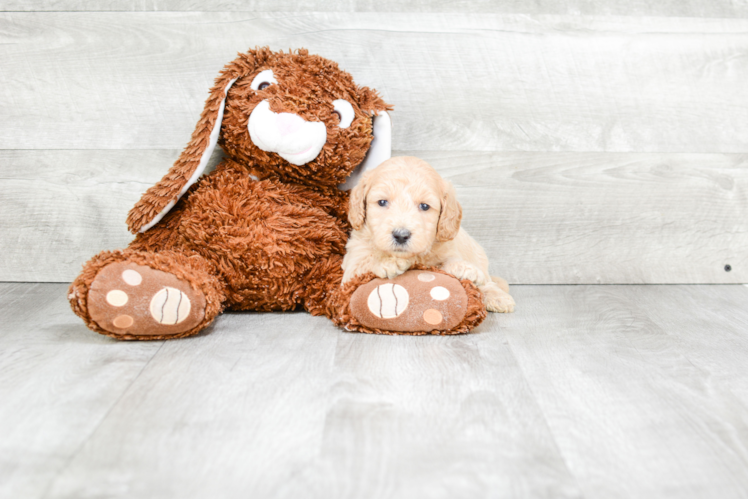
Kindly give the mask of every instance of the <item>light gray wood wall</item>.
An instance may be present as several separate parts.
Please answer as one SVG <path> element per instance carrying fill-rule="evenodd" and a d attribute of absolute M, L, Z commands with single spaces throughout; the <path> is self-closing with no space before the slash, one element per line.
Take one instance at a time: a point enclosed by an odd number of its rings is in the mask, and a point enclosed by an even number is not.
<path fill-rule="evenodd" d="M 495 270 L 514 283 L 724 283 L 748 281 L 748 198 L 746 194 L 748 141 L 748 2 L 700 1 L 622 4 L 608 1 L 521 2 L 299 2 L 221 2 L 200 4 L 207 12 L 178 12 L 196 7 L 196 1 L 114 1 L 0 2 L 0 43 L 0 281 L 70 281 L 85 260 L 102 249 L 122 247 L 131 239 L 123 226 L 127 211 L 147 187 L 161 177 L 188 139 L 214 76 L 239 51 L 265 43 L 275 49 L 303 47 L 339 62 L 359 83 L 375 87 L 394 105 L 394 149 L 427 159 L 456 184 L 465 210 L 465 226 L 487 249 Z"/>
<path fill-rule="evenodd" d="M 682 17 L 748 17 L 748 0 L 662 0 L 655 2 L 647 0 L 631 0 L 624 2 L 616 0 L 457 0 L 404 1 L 398 0 L 196 0 L 1 0 L 0 11 L 145 11 L 214 11 L 280 12 L 444 12 L 546 14 L 649 16 Z"/>
<path fill-rule="evenodd" d="M 177 149 L 183 147 L 191 133 L 210 86 L 224 64 L 249 47 L 267 44 L 274 48 L 303 47 L 339 62 L 358 82 L 378 89 L 395 108 L 394 148 L 424 151 L 483 151 L 748 152 L 748 67 L 744 55 L 748 48 L 748 19 L 537 16 L 483 14 L 379 13 L 263 13 L 227 12 L 79 13 L 2 13 L 2 50 L 0 143 L 7 149 Z"/>

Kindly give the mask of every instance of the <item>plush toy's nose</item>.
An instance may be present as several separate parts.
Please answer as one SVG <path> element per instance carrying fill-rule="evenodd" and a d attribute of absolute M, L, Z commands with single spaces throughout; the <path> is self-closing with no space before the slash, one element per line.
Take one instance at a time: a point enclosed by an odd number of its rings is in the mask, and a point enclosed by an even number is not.
<path fill-rule="evenodd" d="M 283 136 L 294 133 L 300 129 L 305 122 L 302 118 L 297 115 L 290 113 L 281 113 L 277 116 L 276 125 L 280 134 Z"/>

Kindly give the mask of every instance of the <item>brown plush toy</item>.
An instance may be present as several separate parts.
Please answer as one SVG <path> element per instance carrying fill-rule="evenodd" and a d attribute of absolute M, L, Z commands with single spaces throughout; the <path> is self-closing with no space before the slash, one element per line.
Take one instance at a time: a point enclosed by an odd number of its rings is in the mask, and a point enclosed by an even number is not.
<path fill-rule="evenodd" d="M 471 284 L 434 269 L 410 271 L 392 280 L 375 279 L 374 275 L 360 276 L 341 288 L 341 264 L 350 227 L 347 219 L 348 192 L 363 171 L 375 167 L 390 156 L 390 122 L 386 111 L 391 108 L 371 89 L 359 86 L 333 62 L 302 50 L 286 53 L 259 48 L 241 55 L 225 67 L 216 81 L 188 146 L 162 180 L 148 190 L 127 216 L 128 227 L 137 236 L 125 250 L 102 252 L 89 261 L 69 289 L 70 305 L 92 330 L 119 339 L 166 339 L 195 335 L 225 309 L 267 311 L 303 308 L 315 315 L 325 314 L 338 325 L 352 331 L 384 333 L 463 333 L 480 323 L 486 317 L 479 291 Z M 214 171 L 200 178 L 217 143 L 223 147 L 225 158 Z M 430 298 L 429 289 L 437 284 L 451 291 L 450 299 L 435 303 Z"/>

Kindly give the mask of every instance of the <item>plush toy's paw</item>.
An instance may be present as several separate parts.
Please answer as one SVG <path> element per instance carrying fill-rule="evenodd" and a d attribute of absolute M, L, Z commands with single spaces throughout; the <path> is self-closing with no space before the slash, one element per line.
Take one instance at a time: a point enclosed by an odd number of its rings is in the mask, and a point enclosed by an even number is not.
<path fill-rule="evenodd" d="M 169 336 L 189 331 L 199 325 L 205 317 L 206 299 L 202 292 L 194 289 L 186 282 L 169 273 L 129 262 L 116 262 L 107 265 L 100 270 L 91 284 L 88 294 L 88 311 L 92 320 L 102 329 L 116 336 L 159 337 Z"/>
<path fill-rule="evenodd" d="M 480 323 L 485 316 L 485 312 L 479 291 L 467 281 L 462 282 L 450 275 L 432 270 L 412 270 L 390 280 L 376 278 L 358 287 L 350 298 L 350 312 L 356 325 L 362 325 L 358 330 L 380 333 L 404 333 L 415 334 L 436 333 L 440 334 L 463 333 Z"/>
<path fill-rule="evenodd" d="M 484 303 L 488 311 L 502 313 L 510 313 L 514 311 L 515 307 L 515 301 L 510 295 L 501 288 L 501 285 L 494 282 L 491 282 L 480 288 L 481 292 L 483 293 Z"/>

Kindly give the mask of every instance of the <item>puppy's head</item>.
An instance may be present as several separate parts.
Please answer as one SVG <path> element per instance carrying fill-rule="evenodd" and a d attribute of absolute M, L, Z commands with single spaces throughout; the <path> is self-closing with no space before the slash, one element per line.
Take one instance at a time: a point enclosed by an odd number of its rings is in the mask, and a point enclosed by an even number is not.
<path fill-rule="evenodd" d="M 422 254 L 430 251 L 434 241 L 444 242 L 454 239 L 459 231 L 462 209 L 456 198 L 453 186 L 441 177 L 427 162 L 414 157 L 395 157 L 383 163 L 375 169 L 365 174 L 361 181 L 351 192 L 349 218 L 353 229 L 368 231 L 371 242 L 381 251 L 406 257 Z"/>

